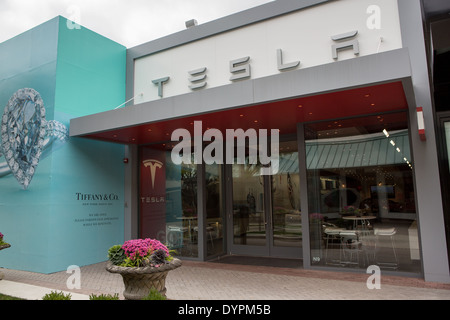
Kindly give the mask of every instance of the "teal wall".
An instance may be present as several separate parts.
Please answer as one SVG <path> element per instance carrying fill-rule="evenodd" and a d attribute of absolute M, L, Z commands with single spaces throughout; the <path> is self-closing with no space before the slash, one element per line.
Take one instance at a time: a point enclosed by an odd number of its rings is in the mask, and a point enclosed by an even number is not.
<path fill-rule="evenodd" d="M 124 183 L 123 146 L 71 137 L 65 142 L 53 143 L 50 149 L 41 158 L 29 187 L 24 191 L 12 174 L 0 177 L 0 230 L 5 236 L 5 240 L 11 244 L 11 248 L 0 251 L 0 267 L 46 273 L 66 270 L 69 265 L 86 265 L 106 260 L 107 249 L 112 245 L 122 242 L 124 235 Z M 65 18 L 57 17 L 12 39 L 0 44 L 0 61 L 9 61 L 0 65 L 0 114 L 10 98 L 19 88 L 32 87 L 41 94 L 46 110 L 46 120 L 56 120 L 68 127 L 71 118 L 113 109 L 125 101 L 125 82 L 126 48 L 85 28 L 69 29 Z M 0 164 L 6 160 L 0 155 Z"/>
<path fill-rule="evenodd" d="M 87 115 L 113 109 L 125 101 L 126 61 L 126 48 L 85 28 L 77 29 L 71 29 L 67 27 L 67 19 L 60 17 L 58 49 L 58 63 L 57 68 L 55 101 L 58 111 L 67 113 L 74 117 Z"/>

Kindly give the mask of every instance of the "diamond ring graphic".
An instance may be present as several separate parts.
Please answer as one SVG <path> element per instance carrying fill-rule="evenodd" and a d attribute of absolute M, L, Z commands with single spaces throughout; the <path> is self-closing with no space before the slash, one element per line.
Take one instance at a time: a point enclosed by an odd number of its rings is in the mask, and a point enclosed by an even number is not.
<path fill-rule="evenodd" d="M 1 138 L 0 157 L 4 157 L 6 161 L 0 163 L 0 177 L 7 175 L 12 173 L 23 188 L 27 189 L 34 175 L 35 171 L 40 159 L 50 154 L 51 148 L 48 148 L 54 143 L 63 143 L 67 141 L 68 137 L 68 130 L 66 126 L 58 121 L 45 119 L 45 109 L 43 101 L 39 93 L 33 89 L 29 88 L 24 88 L 15 92 L 7 104 L 4 110 L 1 122 Z"/>

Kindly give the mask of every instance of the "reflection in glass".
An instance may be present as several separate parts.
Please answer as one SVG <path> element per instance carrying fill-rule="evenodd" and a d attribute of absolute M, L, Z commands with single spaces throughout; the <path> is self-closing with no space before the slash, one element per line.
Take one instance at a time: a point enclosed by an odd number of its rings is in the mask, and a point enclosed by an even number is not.
<path fill-rule="evenodd" d="M 370 265 L 377 265 L 383 268 L 409 272 L 420 272 L 420 265 L 412 166 L 410 152 L 406 113 L 393 114 L 315 124 L 305 125 L 306 151 L 311 259 L 312 264 L 360 268 L 366 268 Z"/>
<path fill-rule="evenodd" d="M 445 137 L 447 153 L 447 159 L 449 159 L 450 160 L 450 122 L 445 122 L 444 125 L 445 133 Z M 449 171 L 450 169 L 450 162 L 449 160 L 448 166 L 449 164 Z"/>
<path fill-rule="evenodd" d="M 224 244 L 224 225 L 223 190 L 223 183 L 222 179 L 223 177 L 222 166 L 217 164 L 212 164 L 210 165 L 205 165 L 206 189 L 206 219 L 205 232 L 207 251 L 207 256 L 210 256 L 222 253 Z"/>
<path fill-rule="evenodd" d="M 248 157 L 245 164 L 232 164 L 233 209 L 233 243 L 243 245 L 253 245 L 264 246 L 266 243 L 266 236 L 264 204 L 264 185 L 263 176 L 260 175 L 260 164 L 248 164 Z"/>
<path fill-rule="evenodd" d="M 176 255 L 188 257 L 198 257 L 198 237 L 196 232 L 198 207 L 197 202 L 197 165 L 182 164 L 178 166 L 171 161 L 171 151 L 166 150 L 164 146 L 157 146 L 146 146 L 140 148 L 140 218 L 139 222 L 140 232 L 140 237 L 157 239 L 168 245 L 170 249 L 176 250 Z"/>
<path fill-rule="evenodd" d="M 298 162 L 297 141 L 290 142 L 282 142 L 279 149 L 280 163 L 278 174 L 272 176 L 272 216 L 273 242 L 274 246 L 297 247 L 301 247 L 302 243 L 300 204 L 299 197 L 300 193 L 299 188 L 300 184 L 298 168 Z"/>
<path fill-rule="evenodd" d="M 194 257 L 198 257 L 198 233 L 196 232 L 198 224 L 197 212 L 197 165 L 193 164 L 186 164 L 176 165 L 171 162 L 170 152 L 167 152 L 167 178 L 166 182 L 167 196 L 167 214 L 172 217 L 171 221 L 167 223 L 167 238 L 169 247 L 175 249 L 178 256 Z"/>

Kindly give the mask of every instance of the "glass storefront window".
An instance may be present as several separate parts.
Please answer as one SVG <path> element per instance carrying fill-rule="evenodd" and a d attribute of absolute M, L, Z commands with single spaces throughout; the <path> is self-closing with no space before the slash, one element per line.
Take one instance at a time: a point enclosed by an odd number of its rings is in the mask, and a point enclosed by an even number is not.
<path fill-rule="evenodd" d="M 377 265 L 383 268 L 415 273 L 420 271 L 420 262 L 412 166 L 408 130 L 407 114 L 402 112 L 368 117 L 316 123 L 305 125 L 305 138 L 308 192 L 309 222 L 312 265 L 327 265 L 357 268 L 366 268 L 370 265 Z"/>
<path fill-rule="evenodd" d="M 140 147 L 140 196 L 140 237 L 145 238 L 155 238 L 168 245 L 170 249 L 176 250 L 176 255 L 187 257 L 198 257 L 198 219 L 197 214 L 198 210 L 197 197 L 197 165 L 191 164 L 175 165 L 171 159 L 171 152 L 162 147 Z"/>

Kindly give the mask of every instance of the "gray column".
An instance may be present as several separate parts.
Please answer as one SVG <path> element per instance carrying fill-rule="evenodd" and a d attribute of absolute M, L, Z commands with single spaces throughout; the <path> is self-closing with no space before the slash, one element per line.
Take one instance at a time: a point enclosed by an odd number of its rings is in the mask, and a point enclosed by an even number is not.
<path fill-rule="evenodd" d="M 450 283 L 449 267 L 447 255 L 446 237 L 444 223 L 444 216 L 441 195 L 441 190 L 439 178 L 438 161 L 434 122 L 434 116 L 430 88 L 422 15 L 421 0 L 398 0 L 403 47 L 408 48 L 411 62 L 413 87 L 415 99 L 408 99 L 411 131 L 411 141 L 413 154 L 417 208 L 424 277 L 425 281 L 433 281 Z M 418 106 L 423 107 L 427 140 L 425 142 L 420 140 L 418 133 L 416 110 Z"/>
<path fill-rule="evenodd" d="M 138 157 L 137 146 L 131 145 L 127 145 L 125 148 L 125 153 L 124 157 L 128 158 L 128 162 L 125 166 L 125 171 L 124 200 L 125 204 L 124 213 L 124 240 L 136 239 L 139 236 L 138 231 L 138 201 L 137 203 L 138 195 L 138 185 L 139 181 L 138 172 Z"/>
<path fill-rule="evenodd" d="M 304 125 L 301 123 L 297 123 L 297 133 L 298 153 L 300 185 L 300 204 L 301 210 L 302 232 L 303 261 L 303 265 L 305 269 L 311 268 L 311 259 L 309 231 L 309 219 L 308 196 L 307 189 L 308 191 L 307 178 L 307 168 L 305 150 L 304 129 Z"/>
<path fill-rule="evenodd" d="M 197 217 L 198 237 L 197 241 L 198 249 L 198 260 L 204 261 L 206 259 L 207 253 L 205 233 L 206 217 L 206 193 L 205 164 L 198 164 L 197 167 Z"/>

